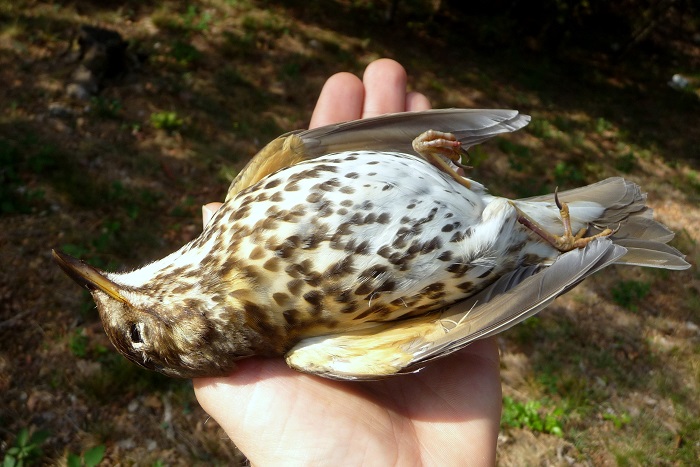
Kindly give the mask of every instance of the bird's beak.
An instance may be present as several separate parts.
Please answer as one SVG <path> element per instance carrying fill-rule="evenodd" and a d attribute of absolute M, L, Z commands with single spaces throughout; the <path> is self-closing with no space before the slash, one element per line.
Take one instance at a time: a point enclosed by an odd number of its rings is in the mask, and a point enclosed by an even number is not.
<path fill-rule="evenodd" d="M 89 265 L 83 261 L 70 256 L 55 250 L 52 250 L 53 257 L 56 262 L 67 275 L 82 287 L 92 290 L 98 289 L 115 299 L 126 304 L 127 301 L 118 290 L 117 285 L 104 276 L 103 272 Z"/>

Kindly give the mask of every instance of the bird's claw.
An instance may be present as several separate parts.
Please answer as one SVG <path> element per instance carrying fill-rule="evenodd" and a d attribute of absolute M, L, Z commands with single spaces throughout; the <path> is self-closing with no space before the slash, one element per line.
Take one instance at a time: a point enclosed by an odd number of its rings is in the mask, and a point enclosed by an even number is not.
<path fill-rule="evenodd" d="M 449 161 L 456 166 L 463 169 L 469 168 L 461 163 L 462 156 L 467 154 L 465 150 L 461 147 L 461 142 L 451 133 L 440 132 L 435 130 L 428 130 L 414 139 L 412 145 L 415 151 L 437 168 L 451 176 L 457 182 L 469 189 L 471 188 L 470 182 L 455 171 L 447 161 Z"/>
<path fill-rule="evenodd" d="M 548 231 L 541 225 L 514 205 L 518 215 L 518 221 L 525 226 L 537 234 L 555 248 L 562 252 L 583 248 L 596 238 L 601 238 L 610 236 L 617 232 L 619 228 L 614 230 L 607 228 L 594 235 L 586 236 L 587 228 L 582 228 L 574 235 L 572 231 L 570 214 L 568 204 L 560 200 L 558 196 L 558 189 L 555 189 L 554 198 L 555 203 L 559 210 L 564 230 L 563 235 L 556 235 Z"/>

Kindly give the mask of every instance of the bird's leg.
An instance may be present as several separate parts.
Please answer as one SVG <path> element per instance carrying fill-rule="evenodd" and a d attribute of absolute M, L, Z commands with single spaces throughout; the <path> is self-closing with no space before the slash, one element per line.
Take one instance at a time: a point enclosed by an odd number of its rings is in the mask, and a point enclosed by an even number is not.
<path fill-rule="evenodd" d="M 555 203 L 559 209 L 564 229 L 564 235 L 556 235 L 548 231 L 540 224 L 522 211 L 512 203 L 517 212 L 519 222 L 534 232 L 558 250 L 562 252 L 566 252 L 575 249 L 584 247 L 594 239 L 612 235 L 615 231 L 608 228 L 597 234 L 589 236 L 585 236 L 587 229 L 582 227 L 576 235 L 573 235 L 569 210 L 567 203 L 560 201 L 555 191 Z"/>
<path fill-rule="evenodd" d="M 436 167 L 449 175 L 462 185 L 469 189 L 471 188 L 470 182 L 455 171 L 446 160 L 447 159 L 460 168 L 467 168 L 460 163 L 462 155 L 467 153 L 461 147 L 461 142 L 457 140 L 453 134 L 432 130 L 428 130 L 414 139 L 412 145 L 415 151 Z"/>

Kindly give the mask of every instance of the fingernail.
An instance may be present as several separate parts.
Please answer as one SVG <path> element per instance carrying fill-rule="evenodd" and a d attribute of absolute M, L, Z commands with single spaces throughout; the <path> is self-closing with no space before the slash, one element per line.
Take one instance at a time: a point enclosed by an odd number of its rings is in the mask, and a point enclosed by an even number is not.
<path fill-rule="evenodd" d="M 203 205 L 202 207 L 202 211 L 203 225 L 206 227 L 215 212 L 216 211 L 212 209 L 207 205 Z"/>

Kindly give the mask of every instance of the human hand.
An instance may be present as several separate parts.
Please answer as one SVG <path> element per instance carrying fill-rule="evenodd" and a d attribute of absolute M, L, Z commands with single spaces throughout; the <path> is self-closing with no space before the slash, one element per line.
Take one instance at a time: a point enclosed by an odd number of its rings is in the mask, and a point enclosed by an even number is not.
<path fill-rule="evenodd" d="M 213 417 L 254 465 L 279 464 L 379 465 L 420 464 L 447 465 L 494 465 L 500 417 L 501 399 L 498 350 L 492 338 L 475 342 L 459 352 L 433 362 L 420 372 L 371 382 L 340 382 L 300 373 L 289 368 L 282 359 L 243 359 L 229 377 L 194 379 L 195 393 L 201 406 Z M 350 73 L 340 73 L 329 78 L 322 90 L 311 120 L 311 128 L 333 123 L 408 110 L 425 110 L 431 108 L 428 99 L 420 93 L 406 93 L 406 74 L 401 64 L 381 58 L 368 66 L 361 81 Z M 212 203 L 204 207 L 205 224 L 221 203 Z"/>

